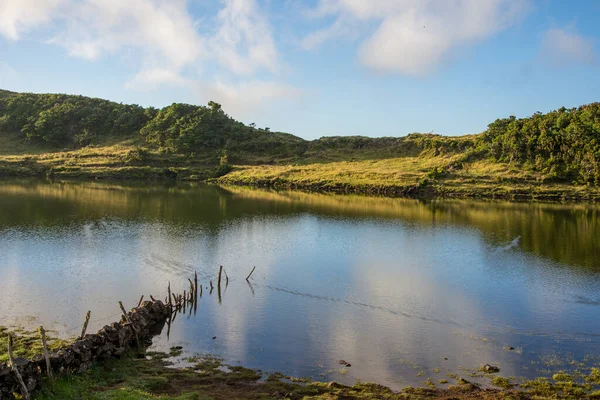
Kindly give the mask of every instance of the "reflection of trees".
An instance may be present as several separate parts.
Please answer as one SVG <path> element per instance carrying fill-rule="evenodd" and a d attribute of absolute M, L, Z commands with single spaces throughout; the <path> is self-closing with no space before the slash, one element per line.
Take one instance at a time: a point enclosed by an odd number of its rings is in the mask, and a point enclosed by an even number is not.
<path fill-rule="evenodd" d="M 261 215 L 284 217 L 308 212 L 328 218 L 376 218 L 396 219 L 424 225 L 450 224 L 473 227 L 482 231 L 487 239 L 498 246 L 519 236 L 521 249 L 556 261 L 600 271 L 600 244 L 596 242 L 600 234 L 600 207 L 592 205 L 570 205 L 449 200 L 424 202 L 416 200 L 333 195 L 267 191 L 244 188 L 224 188 L 206 185 L 193 186 L 163 185 L 120 185 L 104 183 L 52 183 L 32 181 L 28 182 L 5 182 L 0 185 L 0 228 L 28 225 L 57 226 L 80 221 L 95 221 L 108 217 L 136 220 L 166 222 L 171 225 L 197 225 L 216 235 L 223 225 L 238 218 Z"/>
<path fill-rule="evenodd" d="M 497 245 L 508 242 L 519 236 L 521 249 L 558 262 L 580 266 L 600 272 L 600 244 L 597 240 L 600 235 L 600 206 L 588 204 L 574 204 L 570 205 L 535 203 L 495 202 L 488 201 L 454 200 L 421 201 L 410 199 L 395 199 L 348 195 L 310 194 L 298 192 L 278 192 L 257 190 L 236 187 L 226 189 L 242 199 L 266 200 L 283 204 L 296 211 L 309 211 L 330 216 L 372 218 L 370 217 L 394 218 L 426 225 L 443 224 L 462 225 L 477 228 L 485 234 L 486 239 Z"/>

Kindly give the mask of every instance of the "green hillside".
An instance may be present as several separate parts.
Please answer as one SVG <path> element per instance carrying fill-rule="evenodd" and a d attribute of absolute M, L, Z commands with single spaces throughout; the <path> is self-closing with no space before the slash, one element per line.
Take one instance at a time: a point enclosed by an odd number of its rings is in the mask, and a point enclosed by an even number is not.
<path fill-rule="evenodd" d="M 329 137 L 308 141 L 293 135 L 245 125 L 226 114 L 219 104 L 211 102 L 206 106 L 175 104 L 159 109 L 117 103 L 101 99 L 61 94 L 16 93 L 0 90 L 0 176 L 51 176 L 87 178 L 160 178 L 201 179 L 222 176 L 221 182 L 299 187 L 316 185 L 322 188 L 358 185 L 386 185 L 421 188 L 424 184 L 459 177 L 476 179 L 477 170 L 496 183 L 509 181 L 517 183 L 533 182 L 537 185 L 555 184 L 593 188 L 600 186 L 600 102 L 570 109 L 563 108 L 546 114 L 537 113 L 527 118 L 510 117 L 496 120 L 481 134 L 458 137 L 414 133 L 403 137 Z"/>

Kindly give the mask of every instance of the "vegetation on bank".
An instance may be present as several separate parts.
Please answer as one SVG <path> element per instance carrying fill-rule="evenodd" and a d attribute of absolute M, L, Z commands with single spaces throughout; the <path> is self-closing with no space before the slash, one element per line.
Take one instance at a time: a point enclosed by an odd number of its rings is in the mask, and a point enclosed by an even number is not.
<path fill-rule="evenodd" d="M 562 108 L 546 114 L 537 113 L 527 118 L 510 117 L 493 121 L 484 133 L 459 137 L 414 133 L 400 138 L 329 137 L 308 141 L 292 135 L 241 123 L 228 116 L 218 103 L 211 102 L 206 106 L 175 104 L 159 109 L 120 104 L 100 99 L 58 94 L 37 94 L 0 91 L 0 176 L 42 176 L 72 178 L 180 179 L 203 180 L 222 177 L 220 183 L 293 187 L 302 189 L 392 195 L 428 195 L 502 197 L 597 199 L 600 185 L 600 102 L 570 109 Z"/>
<path fill-rule="evenodd" d="M 518 200 L 573 201 L 577 200 L 596 201 L 600 200 L 600 189 L 594 186 L 576 185 L 559 182 L 547 182 L 541 172 L 522 170 L 517 166 L 506 163 L 497 163 L 487 160 L 475 161 L 468 163 L 459 162 L 461 155 L 453 156 L 423 157 L 408 157 L 378 160 L 346 161 L 305 165 L 265 166 L 235 166 L 232 172 L 212 181 L 225 185 L 237 185 L 281 188 L 317 192 L 349 193 L 396 197 L 401 196 L 425 197 L 487 198 Z"/>
<path fill-rule="evenodd" d="M 11 330 L 14 340 L 14 353 L 15 357 L 20 357 L 30 359 L 34 356 L 43 353 L 43 347 L 41 341 L 41 337 L 39 332 L 28 331 L 21 329 L 17 329 L 15 330 Z M 8 361 L 8 335 L 9 331 L 7 327 L 0 326 L 0 363 Z M 51 332 L 46 335 L 48 349 L 51 351 L 59 349 L 69 343 L 69 341 L 53 337 Z"/>
<path fill-rule="evenodd" d="M 128 400 L 149 399 L 305 399 L 519 399 L 563 399 L 600 398 L 600 368 L 578 369 L 570 373 L 556 373 L 550 378 L 540 378 L 530 381 L 504 377 L 491 373 L 470 373 L 469 376 L 483 376 L 489 379 L 489 387 L 485 388 L 453 374 L 436 383 L 429 377 L 420 388 L 407 387 L 398 392 L 377 384 L 357 382 L 353 387 L 335 383 L 313 382 L 309 379 L 289 377 L 280 373 L 267 374 L 240 366 L 227 365 L 213 356 L 181 357 L 181 349 L 175 346 L 169 354 L 146 351 L 131 352 L 119 358 L 96 363 L 92 368 L 82 373 L 66 373 L 52 381 L 46 380 L 39 391 L 35 392 L 33 398 L 39 400 L 62 399 L 124 399 Z M 35 333 L 18 330 L 13 332 L 19 357 L 30 358 L 42 351 L 31 340 L 40 341 Z M 63 346 L 63 341 L 51 339 L 49 346 L 52 351 Z M 7 358 L 6 349 L 0 347 L 0 360 Z M 0 332 L 6 337 L 7 329 L 0 327 Z"/>
<path fill-rule="evenodd" d="M 33 397 L 38 400 L 65 399 L 124 399 L 128 400 L 155 399 L 319 399 L 327 400 L 342 399 L 482 399 L 563 399 L 600 398 L 600 392 L 592 390 L 600 384 L 600 372 L 595 368 L 587 375 L 578 378 L 562 373 L 556 374 L 550 379 L 542 378 L 517 384 L 507 378 L 489 376 L 491 388 L 484 389 L 462 378 L 451 379 L 456 383 L 448 385 L 446 380 L 439 389 L 429 378 L 422 388 L 407 387 L 397 392 L 378 384 L 357 382 L 353 387 L 335 383 L 313 382 L 307 379 L 297 379 L 278 373 L 265 375 L 258 371 L 238 366 L 230 366 L 211 356 L 192 357 L 185 360 L 190 366 L 176 369 L 169 360 L 169 354 L 149 352 L 144 357 L 130 353 L 119 360 L 110 360 L 96 365 L 85 373 L 64 376 L 53 382 L 48 381 Z"/>

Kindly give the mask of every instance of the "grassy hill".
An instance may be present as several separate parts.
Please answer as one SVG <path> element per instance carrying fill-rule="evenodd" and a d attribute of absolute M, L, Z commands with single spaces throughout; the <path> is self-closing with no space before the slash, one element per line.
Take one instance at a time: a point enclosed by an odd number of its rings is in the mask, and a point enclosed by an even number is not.
<path fill-rule="evenodd" d="M 530 117 L 519 119 L 512 117 L 495 120 L 482 134 L 456 137 L 414 133 L 403 137 L 325 137 L 311 142 L 290 134 L 248 126 L 228 116 L 218 103 L 211 102 L 206 106 L 175 104 L 159 109 L 128 105 L 88 97 L 59 94 L 16 93 L 0 90 L 0 177 L 44 176 L 62 178 L 175 179 L 188 180 L 204 180 L 214 178 L 221 183 L 391 195 L 426 195 L 597 199 L 600 182 L 600 102 L 571 109 L 562 108 L 547 114 L 537 113 Z"/>

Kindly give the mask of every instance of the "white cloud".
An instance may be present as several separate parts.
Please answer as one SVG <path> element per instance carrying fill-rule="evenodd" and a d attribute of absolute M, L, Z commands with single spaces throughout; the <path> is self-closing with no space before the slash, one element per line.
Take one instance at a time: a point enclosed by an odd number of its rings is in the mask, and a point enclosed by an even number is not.
<path fill-rule="evenodd" d="M 212 100 L 222 104 L 224 109 L 229 113 L 236 116 L 249 116 L 249 113 L 273 101 L 285 99 L 292 100 L 300 95 L 301 91 L 293 86 L 278 82 L 262 81 L 247 81 L 235 84 L 229 83 L 225 83 L 220 80 L 208 83 L 197 83 L 196 89 L 200 95 L 206 99 Z"/>
<path fill-rule="evenodd" d="M 106 54 L 135 51 L 141 55 L 142 71 L 135 77 L 134 81 L 181 82 L 177 77 L 185 67 L 197 65 L 210 59 L 215 61 L 232 73 L 239 75 L 251 75 L 262 69 L 274 74 L 280 67 L 279 56 L 268 19 L 255 0 L 221 0 L 222 7 L 214 19 L 216 28 L 214 33 L 200 34 L 197 25 L 188 10 L 188 0 L 1 0 L 0 5 L 0 34 L 14 40 L 19 39 L 19 34 L 49 21 L 57 21 L 59 27 L 49 42 L 65 48 L 70 55 L 94 61 Z"/>
<path fill-rule="evenodd" d="M 332 25 L 327 28 L 316 31 L 308 35 L 302 40 L 301 44 L 304 49 L 310 50 L 315 48 L 330 40 L 340 37 L 348 37 L 355 36 L 357 31 L 354 29 L 355 27 L 351 20 L 343 18 L 338 18 Z"/>
<path fill-rule="evenodd" d="M 336 36 L 344 36 L 346 31 L 356 31 L 345 28 L 350 24 L 362 23 L 364 31 L 374 31 L 362 43 L 359 50 L 359 58 L 361 63 L 372 69 L 384 72 L 419 76 L 430 72 L 451 55 L 454 49 L 484 40 L 512 25 L 520 19 L 528 9 L 529 0 L 457 0 L 453 1 L 441 0 L 374 0 L 370 1 L 354 0 L 320 0 L 312 15 L 321 17 L 333 15 L 336 19 L 331 26 L 306 37 L 302 45 L 307 48 L 314 47 Z"/>
<path fill-rule="evenodd" d="M 294 98 L 299 91 L 291 86 L 269 80 L 257 80 L 255 75 L 276 74 L 281 70 L 281 62 L 267 15 L 256 0 L 220 0 L 221 7 L 217 13 L 196 22 L 188 10 L 188 0 L 0 0 L 0 34 L 13 40 L 43 24 L 53 22 L 53 32 L 47 42 L 64 48 L 71 56 L 94 61 L 106 56 L 123 56 L 139 65 L 139 70 L 125 87 L 136 90 L 151 90 L 163 85 L 193 88 L 200 97 L 222 102 L 229 110 L 242 112 L 256 108 L 275 99 Z M 219 69 L 219 74 L 229 78 L 229 84 L 217 79 L 212 83 L 205 83 L 211 79 L 199 71 Z M 202 68 L 211 62 L 211 68 Z"/>
<path fill-rule="evenodd" d="M 224 6 L 218 15 L 219 28 L 217 34 L 212 38 L 213 52 L 220 64 L 237 74 L 248 75 L 262 68 L 275 72 L 279 69 L 278 53 L 275 46 L 273 36 L 268 21 L 263 13 L 259 10 L 256 0 L 222 0 Z"/>
<path fill-rule="evenodd" d="M 21 33 L 25 32 L 34 27 L 48 22 L 54 17 L 59 10 L 60 6 L 64 5 L 70 0 L 2 0 L 0 3 L 0 34 L 12 40 L 18 40 Z"/>
<path fill-rule="evenodd" d="M 543 58 L 557 66 L 566 66 L 570 64 L 582 63 L 587 64 L 593 64 L 596 60 L 596 55 L 594 49 L 594 43 L 592 39 L 581 36 L 571 30 L 567 30 L 558 28 L 552 28 L 545 32 L 542 41 L 541 54 Z"/>
<path fill-rule="evenodd" d="M 150 68 L 148 69 L 144 69 L 137 74 L 131 81 L 127 82 L 126 87 L 130 89 L 136 89 L 143 90 L 154 89 L 159 86 L 165 84 L 175 86 L 182 86 L 186 84 L 186 80 L 176 72 L 170 69 L 156 68 Z"/>
<path fill-rule="evenodd" d="M 184 67 L 199 60 L 204 54 L 204 39 L 198 35 L 193 20 L 187 10 L 187 3 L 182 0 L 163 1 L 143 0 L 87 0 L 72 4 L 68 12 L 64 14 L 66 28 L 51 39 L 51 43 L 62 46 L 73 56 L 94 60 L 107 53 L 115 53 L 122 50 L 134 50 L 140 52 L 142 61 L 147 69 L 154 71 L 170 70 L 170 74 L 177 74 Z M 165 74 L 145 73 L 146 78 L 156 77 L 160 80 L 164 79 Z"/>

